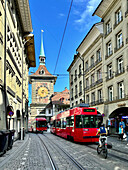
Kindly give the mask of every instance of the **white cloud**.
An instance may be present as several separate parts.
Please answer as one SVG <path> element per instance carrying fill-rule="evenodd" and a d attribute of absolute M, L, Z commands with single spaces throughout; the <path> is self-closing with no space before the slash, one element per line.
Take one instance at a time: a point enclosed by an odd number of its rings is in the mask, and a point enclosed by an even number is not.
<path fill-rule="evenodd" d="M 60 17 L 64 17 L 66 15 L 62 13 L 59 14 Z"/>
<path fill-rule="evenodd" d="M 79 10 L 78 14 L 78 16 L 76 12 L 73 14 L 76 14 L 77 20 L 76 18 L 75 23 L 80 25 L 82 26 L 86 22 L 88 22 L 86 21 L 91 22 L 92 14 L 100 2 L 102 0 L 75 0 L 74 2 L 74 6 L 76 5 L 77 10 L 75 9 L 73 10 L 76 11 L 78 11 L 79 8 Z"/>

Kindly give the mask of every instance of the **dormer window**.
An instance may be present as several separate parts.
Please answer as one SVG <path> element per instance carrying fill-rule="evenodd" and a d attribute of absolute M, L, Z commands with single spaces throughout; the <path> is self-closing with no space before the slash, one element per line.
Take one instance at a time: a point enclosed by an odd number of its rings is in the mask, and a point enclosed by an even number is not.
<path fill-rule="evenodd" d="M 44 70 L 41 70 L 40 72 L 39 70 L 39 74 L 43 75 L 44 74 Z"/>

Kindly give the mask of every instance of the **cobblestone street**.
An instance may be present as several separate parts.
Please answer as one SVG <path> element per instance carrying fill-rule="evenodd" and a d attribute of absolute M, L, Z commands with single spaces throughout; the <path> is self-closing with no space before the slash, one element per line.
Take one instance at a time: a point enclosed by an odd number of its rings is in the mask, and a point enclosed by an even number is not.
<path fill-rule="evenodd" d="M 109 149 L 108 152 L 108 159 L 105 159 L 98 155 L 97 154 L 96 150 L 92 150 L 92 146 L 96 149 L 97 145 L 95 144 L 90 144 L 86 145 L 86 144 L 73 143 L 62 138 L 53 135 L 48 132 L 47 132 L 42 135 L 40 135 L 43 140 L 45 134 L 48 139 L 49 137 L 50 141 L 45 139 L 45 143 L 50 145 L 50 142 L 55 142 L 52 144 L 56 143 L 60 146 L 66 151 L 83 166 L 88 170 L 93 169 L 98 169 L 96 170 L 102 169 L 127 170 L 128 164 L 128 160 L 127 163 L 128 157 L 126 154 L 128 154 L 128 146 L 126 145 L 126 141 L 120 141 L 115 137 L 108 137 L 108 142 L 111 142 L 114 150 Z M 35 169 L 42 170 L 52 169 L 48 158 L 45 150 L 36 134 L 27 134 L 24 141 L 15 141 L 12 149 L 8 151 L 1 157 L 0 158 L 0 169 L 5 170 L 27 170 L 31 169 L 31 170 Z M 61 168 L 58 169 L 70 169 L 69 163 L 65 164 L 65 161 L 56 162 L 57 163 Z M 54 158 L 57 161 L 59 161 L 55 155 Z M 73 169 L 77 169 L 75 168 L 70 168 Z"/>

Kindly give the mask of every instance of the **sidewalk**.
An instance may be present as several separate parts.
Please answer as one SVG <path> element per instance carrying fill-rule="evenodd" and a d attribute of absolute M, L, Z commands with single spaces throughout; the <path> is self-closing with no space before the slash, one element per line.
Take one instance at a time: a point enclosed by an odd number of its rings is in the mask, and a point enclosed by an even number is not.
<path fill-rule="evenodd" d="M 14 141 L 14 143 L 12 149 L 11 149 L 5 153 L 5 154 L 0 157 L 0 168 L 7 163 L 10 159 L 14 157 L 14 155 L 16 155 L 25 147 L 27 142 L 28 142 L 29 136 L 29 134 L 26 134 L 24 140 L 18 140 Z"/>

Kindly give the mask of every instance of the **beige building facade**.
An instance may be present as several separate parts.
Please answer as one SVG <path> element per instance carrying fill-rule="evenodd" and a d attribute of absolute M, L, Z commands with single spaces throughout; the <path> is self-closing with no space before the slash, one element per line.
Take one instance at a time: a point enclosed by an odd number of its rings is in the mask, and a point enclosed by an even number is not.
<path fill-rule="evenodd" d="M 84 60 L 85 66 L 84 76 L 85 84 L 85 100 L 91 107 L 96 107 L 99 112 L 104 115 L 104 121 L 111 119 L 111 123 L 117 131 L 116 123 L 117 124 L 123 116 L 127 116 L 128 110 L 128 61 L 128 7 L 128 0 L 102 0 L 101 2 L 93 14 L 98 16 L 102 19 L 100 23 L 94 24 L 94 25 L 81 43 L 77 49 L 77 51 L 81 56 Z M 123 119 L 125 123 L 128 119 Z M 69 73 L 72 74 L 72 72 Z"/>
<path fill-rule="evenodd" d="M 36 67 L 35 58 L 34 39 L 34 35 L 29 33 L 33 32 L 32 31 L 32 26 L 30 13 L 29 4 L 28 0 L 25 1 L 21 0 L 16 1 L 12 0 L 7 1 L 2 0 L 4 1 L 0 1 L 0 54 L 0 129 L 15 129 L 17 135 L 21 128 L 27 129 L 28 109 L 28 72 L 30 67 Z M 26 7 L 25 9 L 23 8 L 24 4 Z M 10 117 L 9 113 L 12 114 Z"/>

